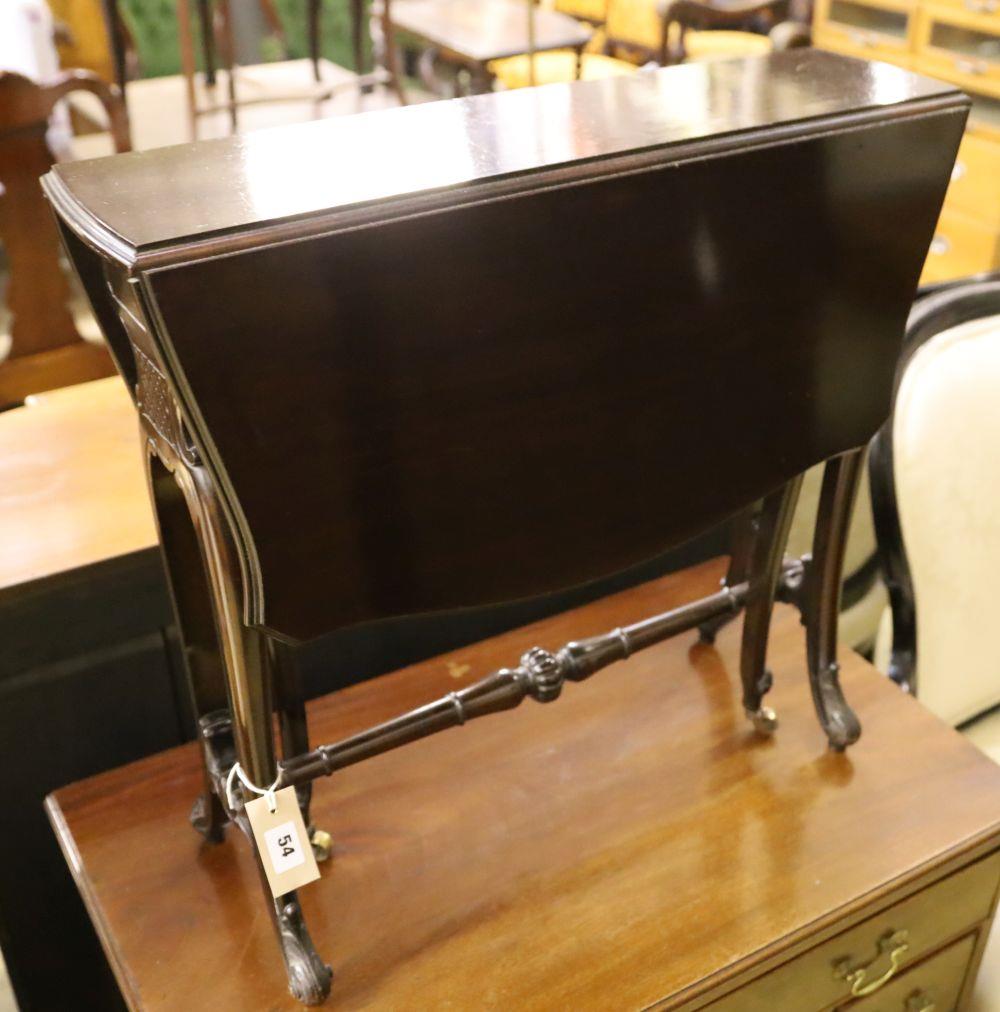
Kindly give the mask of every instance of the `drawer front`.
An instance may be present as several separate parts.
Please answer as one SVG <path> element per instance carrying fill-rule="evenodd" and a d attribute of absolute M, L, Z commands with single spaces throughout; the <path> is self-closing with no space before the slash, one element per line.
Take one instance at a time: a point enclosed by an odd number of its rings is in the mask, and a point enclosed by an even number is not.
<path fill-rule="evenodd" d="M 1000 32 L 1000 0 L 935 0 L 937 6 L 948 10 L 979 17 L 992 18 Z"/>
<path fill-rule="evenodd" d="M 778 1009 L 814 1012 L 851 1000 L 852 987 L 856 991 L 893 971 L 889 978 L 900 976 L 943 942 L 972 930 L 988 917 L 1000 877 L 1000 852 L 958 872 L 810 950 L 708 1006 L 711 1012 L 773 1012 Z"/>
<path fill-rule="evenodd" d="M 817 44 L 836 51 L 869 59 L 883 59 L 898 63 L 909 58 L 914 17 L 909 5 L 899 0 L 886 0 L 878 4 L 865 0 L 819 0 L 815 20 Z"/>
<path fill-rule="evenodd" d="M 968 89 L 996 96 L 1000 95 L 1000 19 L 993 15 L 979 15 L 961 12 L 952 8 L 931 5 L 920 9 L 916 17 L 914 66 L 918 69 L 933 76 L 946 79 Z"/>
<path fill-rule="evenodd" d="M 921 278 L 921 284 L 963 277 L 990 270 L 999 264 L 998 251 L 1000 236 L 996 230 L 961 212 L 946 207 L 938 222 Z"/>
<path fill-rule="evenodd" d="M 928 959 L 847 1007 L 853 1012 L 954 1012 L 972 959 L 977 935 L 971 934 Z"/>
<path fill-rule="evenodd" d="M 984 225 L 1000 232 L 1000 143 L 967 133 L 963 139 L 952 174 L 952 180 L 945 201 L 946 208 L 962 211 L 974 217 Z"/>
<path fill-rule="evenodd" d="M 893 46 L 880 45 L 877 39 L 849 33 L 841 29 L 825 26 L 815 30 L 813 34 L 813 44 L 816 48 L 868 60 L 877 60 L 890 63 L 911 70 L 912 62 L 909 50 Z"/>

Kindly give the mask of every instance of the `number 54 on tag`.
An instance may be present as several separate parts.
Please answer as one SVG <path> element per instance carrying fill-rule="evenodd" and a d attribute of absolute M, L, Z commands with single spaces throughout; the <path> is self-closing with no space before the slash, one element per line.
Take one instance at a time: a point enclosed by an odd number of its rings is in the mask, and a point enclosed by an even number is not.
<path fill-rule="evenodd" d="M 289 787 L 275 793 L 276 808 L 272 814 L 264 797 L 247 802 L 245 809 L 271 890 L 276 898 L 321 877 L 319 872 L 293 787 Z"/>

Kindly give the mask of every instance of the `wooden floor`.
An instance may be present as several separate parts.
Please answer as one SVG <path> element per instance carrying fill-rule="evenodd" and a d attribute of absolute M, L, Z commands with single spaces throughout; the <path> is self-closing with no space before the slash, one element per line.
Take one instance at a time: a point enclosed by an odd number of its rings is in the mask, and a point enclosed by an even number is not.
<path fill-rule="evenodd" d="M 855 655 L 842 656 L 844 684 L 864 723 L 864 738 L 846 756 L 829 753 L 813 714 L 804 672 L 802 630 L 793 611 L 779 609 L 769 650 L 776 678 L 771 697 L 782 723 L 775 740 L 758 740 L 746 729 L 736 688 L 737 626 L 724 631 L 715 650 L 684 635 L 574 687 L 550 707 L 531 703 L 345 770 L 316 786 L 315 821 L 332 832 L 337 848 L 320 881 L 302 892 L 304 908 L 319 949 L 334 965 L 333 1008 L 604 1008 L 611 993 L 618 1007 L 640 1007 L 706 978 L 721 982 L 768 955 L 766 940 L 793 940 L 841 919 L 891 882 L 899 887 L 957 843 L 994 835 L 1000 822 L 1000 770 Z M 293 1009 L 247 849 L 234 834 L 221 847 L 202 846 L 186 824 L 187 809 L 200 784 L 195 749 L 181 748 L 59 791 L 53 808 L 71 859 L 133 1004 L 146 1009 Z M 318 740 L 331 741 L 478 677 L 537 642 L 548 647 L 653 613 L 715 588 L 720 568 L 712 563 L 315 702 L 309 715 Z"/>

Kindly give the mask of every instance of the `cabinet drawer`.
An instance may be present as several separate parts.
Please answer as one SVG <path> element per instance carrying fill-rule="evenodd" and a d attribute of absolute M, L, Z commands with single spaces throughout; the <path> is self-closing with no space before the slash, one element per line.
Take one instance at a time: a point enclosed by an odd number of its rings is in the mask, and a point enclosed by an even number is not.
<path fill-rule="evenodd" d="M 813 43 L 814 47 L 832 52 L 868 60 L 880 60 L 909 70 L 913 64 L 908 49 L 879 45 L 875 39 L 869 37 L 854 35 L 839 28 L 822 27 L 815 30 L 813 34 Z"/>
<path fill-rule="evenodd" d="M 993 19 L 998 31 L 1000 31 L 1000 0 L 936 0 L 936 5 L 949 10 Z"/>
<path fill-rule="evenodd" d="M 911 33 L 914 15 L 907 5 L 896 0 L 886 0 L 879 4 L 864 0 L 819 0 L 815 21 L 818 44 L 831 50 L 868 59 L 883 59 L 899 64 L 909 60 Z"/>
<path fill-rule="evenodd" d="M 921 284 L 963 277 L 990 270 L 997 265 L 1000 236 L 995 229 L 978 221 L 962 212 L 946 208 L 938 222 L 921 278 Z"/>
<path fill-rule="evenodd" d="M 848 1006 L 851 1012 L 954 1012 L 969 968 L 976 942 L 976 934 L 971 934 L 887 983 L 872 993 Z"/>
<path fill-rule="evenodd" d="M 707 1007 L 712 1012 L 773 1012 L 778 1009 L 814 1012 L 851 1000 L 850 970 L 865 966 L 865 981 L 876 979 L 895 964 L 900 976 L 943 942 L 975 928 L 988 917 L 1000 877 L 1000 852 L 964 869 L 804 953 Z"/>
<path fill-rule="evenodd" d="M 914 33 L 914 66 L 926 73 L 958 84 L 973 91 L 979 91 L 996 96 L 1000 94 L 1000 19 L 993 15 L 978 15 L 943 6 L 930 5 L 920 9 L 916 17 L 916 27 Z"/>
<path fill-rule="evenodd" d="M 985 226 L 1000 230 L 1000 143 L 967 133 L 963 139 L 957 157 L 945 203 L 946 209 L 956 209 L 972 216 Z"/>

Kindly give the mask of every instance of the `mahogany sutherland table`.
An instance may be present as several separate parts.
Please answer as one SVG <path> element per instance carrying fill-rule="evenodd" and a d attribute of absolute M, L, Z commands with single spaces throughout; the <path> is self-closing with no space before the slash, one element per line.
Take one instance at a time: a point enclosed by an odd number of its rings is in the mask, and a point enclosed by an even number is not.
<path fill-rule="evenodd" d="M 847 754 L 829 751 L 802 678 L 803 634 L 794 611 L 781 605 L 775 615 L 771 651 L 782 732 L 770 740 L 756 736 L 743 720 L 738 669 L 739 622 L 723 630 L 712 648 L 688 633 L 635 656 L 604 677 L 570 688 L 560 706 L 527 708 L 433 737 L 337 773 L 315 799 L 316 817 L 334 833 L 334 857 L 301 896 L 316 944 L 335 959 L 330 1006 L 339 1009 L 631 1009 L 661 1003 L 665 1008 L 805 1012 L 838 1007 L 885 976 L 890 979 L 852 1009 L 949 1011 L 968 996 L 993 912 L 1000 870 L 1000 769 L 856 656 L 844 650 L 842 676 L 864 722 L 865 736 Z M 234 834 L 214 848 L 189 831 L 186 812 L 203 776 L 196 746 L 184 746 L 60 790 L 48 799 L 49 812 L 128 1002 L 136 1009 L 297 1009 L 273 950 L 272 924 L 256 895 L 253 856 Z M 724 570 L 712 562 L 318 700 L 308 716 L 320 739 L 336 739 L 478 677 L 535 643 L 553 645 L 666 609 L 710 591 Z"/>

